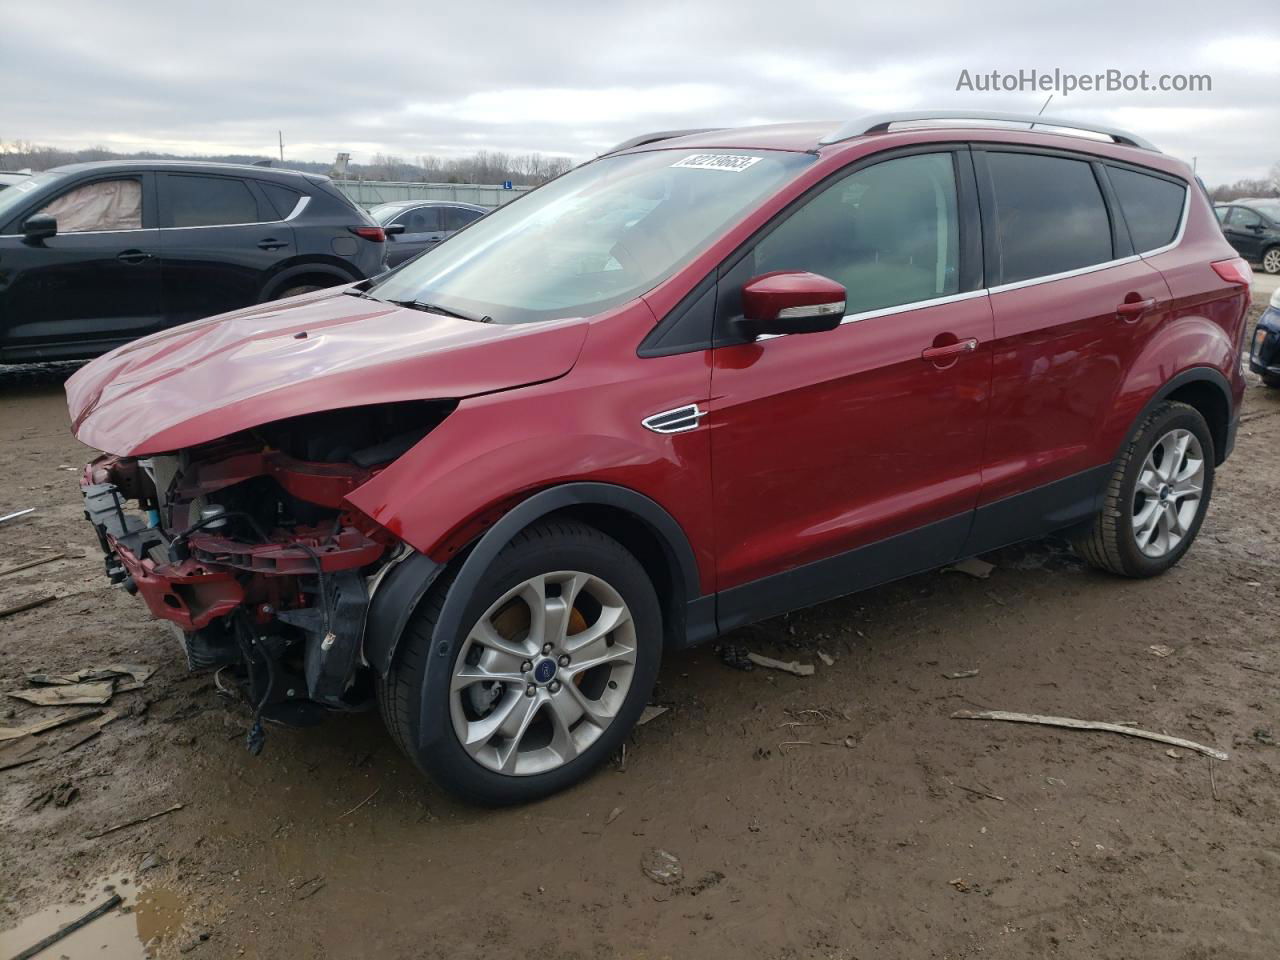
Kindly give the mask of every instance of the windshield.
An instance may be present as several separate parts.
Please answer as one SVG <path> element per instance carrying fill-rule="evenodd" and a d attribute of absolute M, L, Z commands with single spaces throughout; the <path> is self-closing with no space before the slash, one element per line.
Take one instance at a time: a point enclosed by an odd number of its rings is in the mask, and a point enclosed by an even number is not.
<path fill-rule="evenodd" d="M 432 305 L 433 309 L 505 323 L 520 323 L 593 314 L 643 294 L 678 270 L 768 193 L 795 176 L 817 158 L 809 154 L 772 151 L 717 150 L 713 151 L 658 151 L 605 158 L 586 164 L 474 223 L 468 229 L 377 282 L 368 293 L 381 300 Z"/>
<path fill-rule="evenodd" d="M 33 195 L 33 191 L 42 188 L 49 183 L 62 177 L 60 173 L 46 172 L 23 178 L 20 182 L 12 184 L 10 188 L 0 193 L 0 228 L 3 228 L 17 211 L 26 205 Z"/>

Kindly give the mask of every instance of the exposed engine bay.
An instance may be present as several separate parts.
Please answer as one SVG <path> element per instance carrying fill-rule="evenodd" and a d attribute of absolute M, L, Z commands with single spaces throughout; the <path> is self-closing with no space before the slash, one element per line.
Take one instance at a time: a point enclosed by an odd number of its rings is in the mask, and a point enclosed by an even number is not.
<path fill-rule="evenodd" d="M 255 711 L 249 746 L 257 753 L 263 742 L 261 719 L 290 723 L 309 723 L 323 710 L 359 710 L 370 702 L 371 686 L 360 655 L 369 601 L 381 578 L 410 549 L 344 499 L 422 439 L 456 407 L 454 401 L 413 401 L 309 414 L 260 426 L 195 448 L 140 459 L 103 455 L 87 466 L 81 480 L 86 516 L 98 534 L 109 579 L 145 600 L 153 615 L 174 625 L 191 670 L 218 669 L 221 681 L 232 680 Z"/>

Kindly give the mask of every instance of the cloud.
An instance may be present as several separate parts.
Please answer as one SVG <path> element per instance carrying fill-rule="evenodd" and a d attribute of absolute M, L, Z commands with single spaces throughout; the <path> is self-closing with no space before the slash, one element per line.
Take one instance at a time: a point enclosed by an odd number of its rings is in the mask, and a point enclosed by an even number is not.
<path fill-rule="evenodd" d="M 484 149 L 565 154 L 580 160 L 644 130 L 827 118 L 834 122 L 865 112 L 925 108 L 1037 111 L 1045 94 L 956 92 L 958 73 L 1030 68 L 1088 73 L 1116 69 L 1212 74 L 1211 93 L 1076 93 L 1055 97 L 1048 113 L 1127 126 L 1181 157 L 1198 157 L 1199 170 L 1211 184 L 1263 173 L 1280 158 L 1280 112 L 1270 80 L 1280 68 L 1280 37 L 1259 11 L 1255 30 L 1237 18 L 1213 18 L 1192 0 L 1126 7 L 1104 0 L 1080 0 L 1053 10 L 1021 0 L 992 0 L 964 5 L 928 0 L 873 8 L 802 0 L 662 0 L 501 2 L 477 7 L 413 4 L 373 7 L 319 0 L 221 0 L 216 4 L 147 0 L 108 5 L 96 0 L 61 0 L 55 3 L 10 3 L 0 11 L 0 137 L 71 146 L 275 154 L 277 130 L 283 131 L 287 158 L 326 160 L 342 149 L 365 161 L 372 154 L 458 154 Z"/>

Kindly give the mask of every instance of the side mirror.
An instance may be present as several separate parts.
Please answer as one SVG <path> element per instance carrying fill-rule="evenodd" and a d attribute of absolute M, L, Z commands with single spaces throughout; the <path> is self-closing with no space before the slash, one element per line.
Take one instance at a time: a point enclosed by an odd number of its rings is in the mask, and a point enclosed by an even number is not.
<path fill-rule="evenodd" d="M 842 322 L 846 303 L 846 289 L 840 284 L 823 276 L 806 272 L 780 271 L 755 277 L 745 285 L 742 292 L 743 316 L 732 321 L 734 327 L 746 340 L 753 340 L 762 335 L 774 335 L 821 332 L 833 329 Z"/>
<path fill-rule="evenodd" d="M 396 224 L 394 225 L 385 226 L 383 229 L 386 236 L 391 237 L 401 235 L 405 233 L 405 224 Z"/>
<path fill-rule="evenodd" d="M 43 241 L 56 235 L 58 230 L 56 218 L 46 214 L 36 214 L 26 219 L 22 228 L 25 243 L 39 246 Z"/>

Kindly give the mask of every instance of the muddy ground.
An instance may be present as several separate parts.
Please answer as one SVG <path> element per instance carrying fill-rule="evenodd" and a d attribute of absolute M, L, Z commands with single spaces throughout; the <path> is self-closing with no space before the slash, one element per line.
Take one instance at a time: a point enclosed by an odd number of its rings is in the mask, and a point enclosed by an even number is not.
<path fill-rule="evenodd" d="M 90 453 L 69 436 L 58 368 L 0 373 L 0 437 L 6 465 L 0 512 L 36 505 L 34 515 L 0 525 L 0 568 L 64 550 L 68 557 L 0 578 L 0 606 L 52 593 L 56 600 L 0 619 L 0 693 L 24 688 L 24 673 L 137 661 L 159 667 L 141 690 L 114 695 L 119 717 L 78 747 L 85 723 L 40 734 L 42 759 L 0 773 L 0 956 L 6 958 L 118 890 L 133 909 L 110 914 L 41 956 L 116 958 L 156 957 L 389 958 L 924 958 L 928 957 L 1273 958 L 1280 953 L 1280 659 L 1275 619 L 1280 597 L 1280 394 L 1251 385 L 1236 454 L 1222 472 L 1201 538 L 1179 568 L 1156 581 L 1128 582 L 1087 570 L 1053 539 L 995 553 L 989 580 L 933 572 L 739 632 L 732 639 L 762 653 L 818 665 L 813 678 L 729 669 L 708 648 L 667 656 L 654 701 L 670 709 L 634 733 L 621 760 L 576 789 L 531 807 L 493 812 L 461 806 L 424 781 L 396 751 L 374 714 L 337 718 L 314 730 L 272 730 L 262 757 L 245 752 L 245 710 L 218 697 L 209 675 L 188 675 L 169 633 L 134 599 L 107 586 L 89 528 L 82 520 L 74 471 Z M 995 708 L 1121 721 L 1215 745 L 1231 754 L 1227 762 L 1119 735 L 950 719 L 953 710 Z M 661 886 L 642 873 L 642 859 L 656 847 L 680 858 L 683 881 Z M 49 710 L 2 697 L 0 727 L 26 723 Z M 183 809 L 91 841 L 86 835 L 181 803 Z"/>

